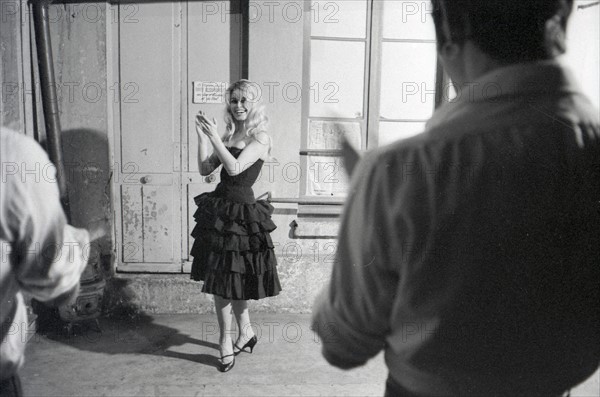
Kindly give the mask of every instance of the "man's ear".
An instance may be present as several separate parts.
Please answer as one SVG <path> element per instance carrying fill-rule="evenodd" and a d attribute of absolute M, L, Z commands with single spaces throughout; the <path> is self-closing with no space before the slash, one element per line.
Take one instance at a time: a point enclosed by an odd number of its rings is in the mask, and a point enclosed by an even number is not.
<path fill-rule="evenodd" d="M 550 19 L 546 21 L 545 26 L 545 44 L 548 52 L 551 56 L 555 57 L 564 54 L 566 51 L 566 35 L 563 27 L 563 23 L 560 15 L 556 15 Z"/>
<path fill-rule="evenodd" d="M 442 56 L 446 59 L 451 61 L 456 59 L 460 52 L 460 47 L 458 44 L 451 41 L 448 41 L 443 44 L 442 45 L 439 51 Z"/>

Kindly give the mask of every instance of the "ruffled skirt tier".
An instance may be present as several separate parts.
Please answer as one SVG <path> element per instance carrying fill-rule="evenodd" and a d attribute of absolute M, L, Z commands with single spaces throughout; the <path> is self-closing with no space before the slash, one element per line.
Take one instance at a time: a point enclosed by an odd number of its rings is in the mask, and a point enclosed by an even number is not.
<path fill-rule="evenodd" d="M 204 281 L 202 292 L 220 296 L 226 299 L 240 300 L 259 299 L 277 295 L 281 289 L 276 267 L 277 263 L 270 234 L 276 227 L 271 218 L 273 207 L 268 202 L 260 200 L 250 203 L 236 202 L 218 196 L 213 193 L 205 193 L 195 197 L 195 202 L 198 207 L 194 215 L 196 225 L 191 234 L 195 238 L 190 254 L 194 257 L 192 265 L 191 278 L 198 281 Z"/>

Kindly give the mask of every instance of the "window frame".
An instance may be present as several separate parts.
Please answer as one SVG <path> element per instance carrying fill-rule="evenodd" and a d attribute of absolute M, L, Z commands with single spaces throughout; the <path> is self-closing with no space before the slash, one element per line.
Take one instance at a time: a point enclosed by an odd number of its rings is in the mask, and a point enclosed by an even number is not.
<path fill-rule="evenodd" d="M 325 121 L 358 122 L 361 130 L 361 144 L 360 151 L 364 152 L 379 146 L 379 125 L 380 121 L 391 122 L 424 122 L 428 120 L 406 119 L 382 119 L 380 114 L 381 96 L 382 53 L 383 43 L 388 42 L 411 43 L 436 43 L 435 39 L 384 39 L 383 32 L 384 2 L 375 0 L 365 0 L 366 12 L 366 30 L 364 38 L 357 38 L 313 36 L 312 31 L 313 6 L 316 2 L 304 1 L 304 17 L 302 103 L 301 122 L 301 146 L 299 151 L 302 176 L 299 186 L 299 197 L 303 204 L 299 207 L 299 211 L 306 213 L 319 213 L 326 210 L 322 208 L 330 205 L 339 207 L 339 211 L 333 213 L 341 212 L 341 207 L 347 196 L 338 196 L 332 197 L 309 195 L 308 188 L 310 171 L 309 156 L 316 156 L 341 157 L 341 150 L 335 149 L 309 149 L 309 129 L 311 121 Z M 310 116 L 311 86 L 311 46 L 314 40 L 365 42 L 363 88 L 363 102 L 361 118 L 316 117 Z M 436 62 L 434 111 L 441 105 L 444 84 L 447 84 L 448 80 L 438 57 Z M 312 200 L 319 205 L 309 205 Z M 342 168 L 336 172 L 346 172 Z"/>

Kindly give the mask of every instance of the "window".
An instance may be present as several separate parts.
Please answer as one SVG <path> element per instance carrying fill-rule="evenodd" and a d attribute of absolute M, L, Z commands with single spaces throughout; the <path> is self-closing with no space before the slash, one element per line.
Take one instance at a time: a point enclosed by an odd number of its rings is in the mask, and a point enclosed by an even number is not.
<path fill-rule="evenodd" d="M 442 76 L 437 59 L 434 28 L 431 16 L 431 5 L 429 1 L 373 0 L 354 0 L 345 2 L 322 1 L 305 2 L 305 26 L 302 137 L 301 160 L 305 178 L 301 186 L 300 194 L 303 201 L 322 204 L 342 202 L 347 192 L 348 180 L 342 167 L 340 152 L 341 137 L 344 133 L 358 150 L 368 150 L 421 132 L 439 100 L 435 94 L 441 92 Z"/>

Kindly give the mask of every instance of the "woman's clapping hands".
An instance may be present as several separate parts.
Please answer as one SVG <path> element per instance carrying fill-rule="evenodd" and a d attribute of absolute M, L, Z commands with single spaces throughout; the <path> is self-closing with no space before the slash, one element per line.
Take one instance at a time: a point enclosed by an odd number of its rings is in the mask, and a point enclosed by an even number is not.
<path fill-rule="evenodd" d="M 217 126 L 217 122 L 215 118 L 212 119 L 212 121 L 207 118 L 202 111 L 199 111 L 195 118 L 196 130 L 200 140 L 207 136 L 210 140 L 220 139 L 218 132 Z"/>

